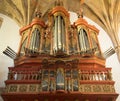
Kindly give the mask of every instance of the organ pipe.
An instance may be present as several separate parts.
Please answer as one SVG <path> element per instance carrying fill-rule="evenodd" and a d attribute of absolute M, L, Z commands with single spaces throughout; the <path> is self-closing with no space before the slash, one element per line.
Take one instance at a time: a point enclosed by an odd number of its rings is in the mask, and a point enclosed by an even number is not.
<path fill-rule="evenodd" d="M 58 18 L 56 16 L 55 20 L 54 31 L 54 43 L 53 41 L 54 46 L 55 47 L 53 47 L 56 52 L 58 48 L 57 43 L 57 33 L 58 27 L 57 29 Z"/>
<path fill-rule="evenodd" d="M 8 46 L 7 45 L 7 49 L 11 51 L 9 52 L 12 52 L 16 57 L 17 53 L 13 51 L 15 50 L 13 50 Z"/>
<path fill-rule="evenodd" d="M 65 49 L 65 29 L 64 20 L 62 19 L 61 29 L 62 31 L 61 35 L 62 41 L 62 48 L 64 52 Z"/>
<path fill-rule="evenodd" d="M 84 51 L 84 48 L 82 35 L 81 28 L 79 31 L 79 42 L 80 50 L 83 51 Z"/>
<path fill-rule="evenodd" d="M 38 29 L 36 27 L 31 36 L 30 49 L 32 53 L 37 52 L 38 52 L 40 44 L 40 33 Z"/>
<path fill-rule="evenodd" d="M 38 38 L 37 44 L 38 42 L 37 47 L 38 52 L 39 51 L 40 45 L 40 40 L 41 36 L 39 31 L 38 35 L 37 40 Z"/>
<path fill-rule="evenodd" d="M 13 59 L 15 59 L 17 57 L 17 53 L 16 53 L 9 47 L 8 47 L 4 50 L 6 51 L 3 51 L 4 54 Z"/>
<path fill-rule="evenodd" d="M 34 53 L 35 49 L 36 36 L 37 33 L 35 32 L 38 30 L 35 29 L 33 33 L 33 37 L 34 35 L 33 39 L 32 50 Z"/>
<path fill-rule="evenodd" d="M 81 28 L 80 32 L 80 36 L 81 44 L 80 42 L 81 47 L 81 51 L 84 51 L 84 39 L 83 34 L 83 30 Z"/>
<path fill-rule="evenodd" d="M 25 48 L 26 42 L 28 37 L 26 37 L 22 43 L 21 50 L 20 51 L 21 55 L 25 53 Z"/>
<path fill-rule="evenodd" d="M 43 47 L 43 30 L 41 30 L 40 35 L 40 40 L 39 47 L 40 47 L 39 51 L 41 54 Z"/>
<path fill-rule="evenodd" d="M 35 34 L 36 34 L 35 47 L 34 45 L 35 49 L 36 53 L 38 50 L 39 39 L 38 41 L 39 37 L 39 31 L 37 29 Z"/>
<path fill-rule="evenodd" d="M 17 56 L 12 52 L 10 50 L 6 49 L 4 52 L 9 54 L 10 55 L 14 58 Z"/>
<path fill-rule="evenodd" d="M 79 44 L 81 51 L 81 52 L 85 52 L 89 50 L 90 46 L 89 48 L 89 44 L 86 32 L 85 33 L 84 29 L 80 29 L 79 32 Z"/>
<path fill-rule="evenodd" d="M 36 37 L 35 46 L 35 50 L 38 51 L 40 46 L 40 33 L 38 29 L 37 28 Z"/>
<path fill-rule="evenodd" d="M 82 28 L 82 33 L 83 45 L 83 51 L 86 52 L 86 47 L 85 40 L 86 42 L 85 38 L 85 34 Z"/>
<path fill-rule="evenodd" d="M 30 46 L 30 50 L 32 50 L 33 42 L 33 38 L 34 40 L 33 36 L 34 38 L 33 33 L 33 31 L 31 35 Z"/>
<path fill-rule="evenodd" d="M 60 50 L 59 49 L 64 51 L 65 45 L 65 28 L 64 21 L 62 17 L 63 16 L 58 16 L 56 17 L 55 18 L 55 23 L 53 28 L 54 32 L 54 34 L 53 41 L 54 39 L 53 43 L 53 47 L 54 51 Z"/>
<path fill-rule="evenodd" d="M 61 41 L 62 43 L 61 34 L 61 16 L 58 16 L 58 27 L 57 25 L 58 29 L 58 34 L 57 32 L 58 36 L 58 49 L 61 49 Z"/>
<path fill-rule="evenodd" d="M 111 47 L 103 53 L 104 58 L 108 58 L 109 57 L 115 53 L 115 50 Z"/>
<path fill-rule="evenodd" d="M 90 47 L 89 45 L 89 41 L 86 33 L 85 34 L 85 41 L 86 47 L 86 51 L 88 51 Z"/>
<path fill-rule="evenodd" d="M 12 59 L 13 59 L 15 58 L 8 53 L 4 51 L 3 52 L 3 53 Z"/>

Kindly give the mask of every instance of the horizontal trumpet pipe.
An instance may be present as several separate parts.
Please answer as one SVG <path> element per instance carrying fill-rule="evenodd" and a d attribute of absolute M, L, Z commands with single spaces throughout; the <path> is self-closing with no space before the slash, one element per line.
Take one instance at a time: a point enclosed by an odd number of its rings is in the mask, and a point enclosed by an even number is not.
<path fill-rule="evenodd" d="M 9 49 L 7 47 L 5 51 L 10 53 L 11 54 L 15 56 L 16 56 L 18 55 Z"/>
<path fill-rule="evenodd" d="M 4 54 L 13 59 L 16 59 L 13 57 L 9 54 L 4 51 L 3 52 Z"/>
<path fill-rule="evenodd" d="M 8 46 L 7 45 L 7 49 L 8 49 L 12 52 L 17 55 L 17 53 Z"/>
<path fill-rule="evenodd" d="M 9 50 L 5 50 L 4 52 L 15 58 L 16 58 L 16 55 L 12 54 Z"/>

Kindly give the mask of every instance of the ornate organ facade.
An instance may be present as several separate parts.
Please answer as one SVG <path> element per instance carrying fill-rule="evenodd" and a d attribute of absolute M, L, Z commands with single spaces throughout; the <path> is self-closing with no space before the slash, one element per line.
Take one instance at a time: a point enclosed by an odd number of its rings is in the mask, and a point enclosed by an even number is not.
<path fill-rule="evenodd" d="M 115 91 L 114 86 L 114 82 L 112 79 L 111 68 L 105 68 L 105 60 L 102 55 L 97 36 L 99 31 L 96 27 L 89 24 L 87 22 L 83 17 L 80 11 L 78 18 L 79 19 L 73 23 L 75 24 L 70 25 L 70 17 L 68 12 L 63 6 L 63 2 L 55 2 L 55 7 L 52 8 L 48 14 L 48 21 L 42 21 L 42 17 L 40 12 L 36 12 L 35 17 L 30 24 L 20 29 L 21 40 L 18 54 L 14 58 L 14 67 L 9 67 L 8 79 L 5 82 L 6 85 L 5 90 L 2 95 L 4 101 L 115 101 L 118 95 Z M 7 51 L 3 51 L 7 56 Z"/>

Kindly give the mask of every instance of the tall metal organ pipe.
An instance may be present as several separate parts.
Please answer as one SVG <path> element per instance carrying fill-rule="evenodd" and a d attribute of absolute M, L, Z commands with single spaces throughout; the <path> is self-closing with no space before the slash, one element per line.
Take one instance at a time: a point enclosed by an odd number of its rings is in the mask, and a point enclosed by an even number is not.
<path fill-rule="evenodd" d="M 89 41 L 87 35 L 88 34 L 84 32 L 85 35 L 84 36 L 85 39 L 86 51 L 90 50 L 90 46 Z"/>
<path fill-rule="evenodd" d="M 82 28 L 81 36 L 82 34 L 83 44 L 83 51 L 86 52 L 86 45 L 85 42 L 86 44 L 85 40 L 86 42 L 85 38 L 85 34 Z"/>
<path fill-rule="evenodd" d="M 61 24 L 61 20 L 62 22 L 61 16 L 58 16 L 58 27 L 57 25 L 58 29 L 57 31 L 58 31 L 57 35 L 58 33 L 58 41 L 57 39 L 58 43 L 58 49 L 62 50 L 61 49 L 62 44 L 61 31 L 62 31 Z"/>
<path fill-rule="evenodd" d="M 33 52 L 34 54 L 35 51 L 38 52 L 40 45 L 40 32 L 36 27 L 32 33 L 31 37 L 30 48 L 31 52 Z"/>
<path fill-rule="evenodd" d="M 65 25 L 64 20 L 62 16 L 59 15 L 54 18 L 55 20 L 54 19 L 54 24 L 53 31 L 54 29 L 53 33 L 54 31 L 53 36 L 53 48 L 54 52 L 57 52 L 59 50 L 65 51 L 65 46 L 66 42 L 65 39 L 66 41 L 65 34 Z"/>
<path fill-rule="evenodd" d="M 82 33 L 82 29 L 80 29 L 79 32 L 79 43 L 80 51 L 84 51 L 84 39 Z"/>
<path fill-rule="evenodd" d="M 89 43 L 86 32 L 85 33 L 84 29 L 79 29 L 79 34 L 78 32 L 79 37 L 78 35 L 79 40 L 78 38 L 79 42 L 79 45 L 81 53 L 82 52 L 87 52 L 85 51 L 89 50 L 90 46 L 89 48 Z"/>
<path fill-rule="evenodd" d="M 36 34 L 36 38 L 35 45 L 35 51 L 39 52 L 37 51 L 39 51 L 40 43 L 40 32 L 37 28 Z"/>
<path fill-rule="evenodd" d="M 38 48 L 39 41 L 38 43 L 39 36 L 39 32 L 38 31 L 40 30 L 36 30 L 36 34 L 35 32 L 36 36 L 36 38 L 34 48 L 34 49 L 37 53 L 39 46 Z"/>
<path fill-rule="evenodd" d="M 65 41 L 66 43 L 65 38 L 65 30 L 64 19 L 62 19 L 61 29 L 62 29 L 61 37 L 62 39 L 62 48 L 64 52 L 65 50 L 65 43 L 66 45 Z"/>
<path fill-rule="evenodd" d="M 33 34 L 34 30 L 31 35 L 30 46 L 29 45 L 31 52 L 33 49 L 34 37 L 34 32 Z"/>
<path fill-rule="evenodd" d="M 57 29 L 58 31 L 57 25 L 58 21 L 58 17 L 55 17 L 54 32 L 54 36 L 52 37 L 54 37 L 53 41 L 54 39 L 53 43 L 53 47 L 54 51 L 57 51 L 58 50 L 57 41 L 57 36 L 58 38 L 57 33 Z"/>

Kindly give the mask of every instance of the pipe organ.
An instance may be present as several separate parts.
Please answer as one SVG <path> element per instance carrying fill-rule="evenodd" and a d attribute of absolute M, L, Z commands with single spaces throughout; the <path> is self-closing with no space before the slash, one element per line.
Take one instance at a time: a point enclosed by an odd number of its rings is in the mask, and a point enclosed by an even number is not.
<path fill-rule="evenodd" d="M 98 41 L 97 36 L 97 34 L 92 34 L 94 33 L 98 33 L 98 30 L 93 26 L 91 27 L 84 19 L 80 18 L 79 18 L 77 22 L 75 22 L 71 27 L 69 24 L 69 19 L 68 21 L 69 15 L 69 13 L 63 9 L 63 11 L 61 11 L 57 12 L 58 9 L 59 11 L 59 6 L 55 8 L 55 10 L 56 12 L 50 12 L 48 16 L 49 16 L 49 20 L 48 25 L 44 25 L 46 24 L 44 22 L 40 20 L 42 22 L 40 23 L 39 23 L 41 27 L 38 26 L 33 24 L 25 29 L 30 31 L 29 32 L 27 31 L 27 33 L 23 31 L 23 32 L 27 34 L 21 34 L 22 36 L 21 46 L 20 48 L 19 55 L 24 55 L 29 54 L 35 55 L 36 53 L 41 54 L 47 53 L 48 54 L 52 55 L 68 54 L 66 55 L 75 54 L 79 54 L 82 56 L 97 55 L 95 56 L 103 57 L 100 50 Z M 37 24 L 37 22 L 32 22 L 35 23 Z M 95 31 L 93 30 L 94 28 L 95 30 Z M 82 22 L 82 26 L 81 24 Z M 73 27 L 74 25 L 74 29 Z"/>
<path fill-rule="evenodd" d="M 45 24 L 41 17 L 41 13 L 37 12 L 37 13 L 31 24 L 20 30 L 20 33 L 22 37 L 19 51 L 18 55 L 20 56 L 27 55 L 44 54 L 57 55 L 64 54 L 68 55 L 75 54 L 80 54 L 80 56 L 86 56 L 95 55 L 99 57 L 103 58 L 99 45 L 97 37 L 97 34 L 93 34 L 99 32 L 95 27 L 90 25 L 82 18 L 84 16 L 77 16 L 79 17 L 77 21 L 72 25 L 70 25 L 69 14 L 64 8 L 61 9 L 62 6 L 55 5 L 57 6 L 51 10 L 48 15 L 48 24 Z M 60 2 L 59 5 L 62 5 Z"/>
<path fill-rule="evenodd" d="M 63 7 L 63 3 L 59 0 L 57 0 L 54 7 L 49 11 L 48 16 L 48 20 L 46 23 L 43 19 L 41 13 L 37 11 L 31 23 L 27 25 L 20 29 L 20 33 L 21 37 L 20 45 L 18 53 L 14 52 L 9 46 L 3 53 L 5 54 L 14 60 L 14 66 L 9 68 L 8 77 L 5 82 L 6 86 L 4 91 L 2 94 L 2 98 L 6 101 L 115 101 L 118 95 L 115 90 L 114 85 L 115 82 L 112 79 L 111 68 L 106 68 L 105 63 L 105 59 L 102 54 L 97 36 L 99 31 L 96 27 L 89 24 L 87 22 L 83 17 L 83 15 L 79 15 L 77 20 L 71 25 L 70 23 L 69 14 L 67 10 Z M 111 48 L 103 54 L 108 56 L 114 52 Z M 84 13 L 79 13 L 82 14 Z"/>

